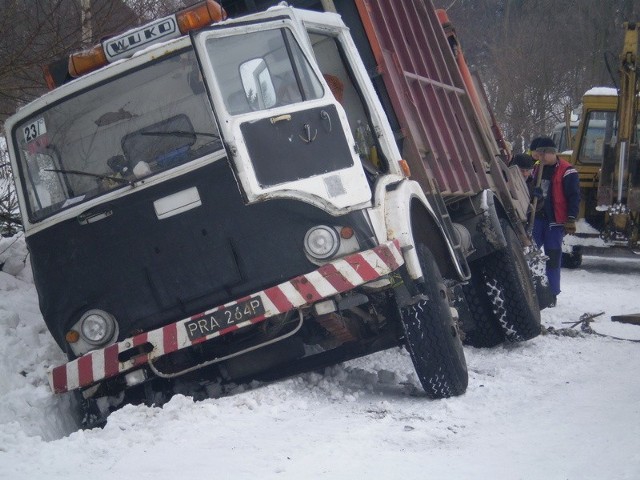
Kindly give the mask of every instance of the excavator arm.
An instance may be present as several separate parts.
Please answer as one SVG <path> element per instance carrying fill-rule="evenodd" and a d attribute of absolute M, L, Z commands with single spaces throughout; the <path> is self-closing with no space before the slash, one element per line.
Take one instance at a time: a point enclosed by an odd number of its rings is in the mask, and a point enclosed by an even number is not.
<path fill-rule="evenodd" d="M 640 214 L 640 151 L 638 147 L 638 95 L 640 91 L 640 65 L 638 57 L 638 46 L 640 23 L 624 22 L 625 33 L 623 49 L 619 57 L 619 68 L 620 84 L 618 98 L 617 126 L 617 135 L 612 135 L 612 141 L 605 146 L 604 155 L 597 193 L 597 210 L 609 212 L 609 221 L 608 229 L 613 233 L 612 237 L 620 237 L 619 233 L 628 238 L 631 245 L 638 244 L 638 218 Z"/>

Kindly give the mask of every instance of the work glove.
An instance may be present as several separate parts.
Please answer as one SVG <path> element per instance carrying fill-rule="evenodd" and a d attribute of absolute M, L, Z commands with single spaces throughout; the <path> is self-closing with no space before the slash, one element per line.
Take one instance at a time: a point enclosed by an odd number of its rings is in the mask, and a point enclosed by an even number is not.
<path fill-rule="evenodd" d="M 543 191 L 541 187 L 535 187 L 532 192 L 532 198 L 537 198 L 541 201 L 544 197 Z"/>
<path fill-rule="evenodd" d="M 571 218 L 569 218 L 564 224 L 565 235 L 566 234 L 575 234 L 576 232 L 576 223 L 575 219 Z"/>

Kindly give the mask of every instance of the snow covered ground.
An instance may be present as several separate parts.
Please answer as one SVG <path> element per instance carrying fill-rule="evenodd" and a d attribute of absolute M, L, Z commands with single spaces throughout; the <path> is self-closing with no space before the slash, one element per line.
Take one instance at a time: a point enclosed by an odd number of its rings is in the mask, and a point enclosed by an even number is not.
<path fill-rule="evenodd" d="M 189 397 L 175 396 L 164 408 L 126 407 L 111 415 L 105 429 L 78 431 L 68 396 L 52 396 L 46 382 L 46 368 L 65 361 L 49 335 L 40 316 L 30 270 L 23 263 L 27 253 L 21 236 L 0 240 L 0 320 L 0 479 L 137 479 L 357 479 L 636 479 L 640 478 L 640 344 L 592 335 L 572 337 L 547 334 L 521 345 L 486 350 L 465 348 L 470 372 L 469 390 L 461 397 L 435 401 L 422 396 L 407 352 L 397 348 L 328 369 L 323 375 L 310 373 L 271 384 L 237 388 L 232 395 L 194 403 Z M 640 327 L 610 322 L 610 315 L 640 313 L 640 260 L 616 261 L 585 257 L 583 269 L 563 271 L 563 291 L 556 308 L 543 311 L 543 325 L 562 329 L 585 313 L 605 312 L 592 324 L 595 331 L 623 338 L 640 339 Z"/>

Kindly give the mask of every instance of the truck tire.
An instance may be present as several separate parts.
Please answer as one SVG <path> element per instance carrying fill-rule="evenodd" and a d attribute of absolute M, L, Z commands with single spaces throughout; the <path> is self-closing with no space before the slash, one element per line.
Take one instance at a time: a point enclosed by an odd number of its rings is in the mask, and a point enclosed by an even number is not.
<path fill-rule="evenodd" d="M 486 292 L 484 275 L 481 269 L 472 264 L 470 265 L 472 276 L 468 283 L 462 286 L 462 290 L 465 298 L 470 318 L 461 317 L 462 321 L 462 328 L 464 332 L 464 343 L 471 346 L 479 348 L 488 347 L 493 347 L 505 341 L 505 335 L 500 324 L 497 320 L 492 308 L 492 304 Z"/>
<path fill-rule="evenodd" d="M 423 389 L 430 398 L 437 399 L 460 395 L 465 392 L 468 384 L 468 372 L 460 335 L 453 319 L 447 297 L 447 290 L 438 267 L 431 252 L 421 243 L 416 246 L 424 278 L 424 298 L 400 310 L 406 345 Z"/>
<path fill-rule="evenodd" d="M 516 342 L 528 340 L 540 334 L 541 326 L 540 309 L 530 271 L 516 234 L 506 220 L 500 219 L 501 224 L 507 243 L 506 247 L 487 256 L 483 263 L 484 274 L 489 298 L 492 302 L 495 317 L 501 326 L 507 341 Z"/>

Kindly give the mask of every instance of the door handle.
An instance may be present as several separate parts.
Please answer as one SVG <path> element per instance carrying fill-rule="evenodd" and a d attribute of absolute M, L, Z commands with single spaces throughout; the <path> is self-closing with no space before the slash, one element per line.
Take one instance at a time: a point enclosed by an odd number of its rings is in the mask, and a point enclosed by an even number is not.
<path fill-rule="evenodd" d="M 85 225 L 90 224 L 111 216 L 113 213 L 111 207 L 100 207 L 98 208 L 93 208 L 81 213 L 77 217 L 78 221 L 81 225 Z"/>
<path fill-rule="evenodd" d="M 285 114 L 270 118 L 271 125 L 277 123 L 281 121 L 291 121 L 291 115 L 289 114 Z"/>

